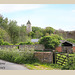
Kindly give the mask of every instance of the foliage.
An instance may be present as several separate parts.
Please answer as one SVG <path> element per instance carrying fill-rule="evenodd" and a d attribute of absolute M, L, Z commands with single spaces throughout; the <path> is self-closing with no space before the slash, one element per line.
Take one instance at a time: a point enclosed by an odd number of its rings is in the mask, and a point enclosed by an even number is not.
<path fill-rule="evenodd" d="M 18 36 L 19 38 L 19 26 L 17 26 L 17 22 L 15 21 L 10 21 L 9 23 L 9 27 L 8 31 L 11 38 L 11 42 L 14 44 L 16 44 L 19 40 Z"/>
<path fill-rule="evenodd" d="M 64 66 L 67 62 L 68 60 L 67 59 L 67 55 L 66 54 L 62 54 L 58 53 L 57 55 L 56 53 L 56 58 L 57 64 L 62 65 L 60 66 Z"/>
<path fill-rule="evenodd" d="M 5 19 L 1 14 L 0 16 L 0 39 L 3 39 L 3 41 L 6 41 L 13 44 L 16 44 L 20 42 L 28 42 L 32 39 L 30 38 L 40 38 L 44 36 L 49 36 L 53 34 L 56 34 L 64 38 L 65 39 L 66 39 L 71 42 L 74 43 L 75 43 L 75 35 L 75 31 L 65 31 L 60 29 L 58 30 L 53 29 L 55 28 L 49 27 L 44 28 L 46 29 L 39 27 L 37 27 L 33 26 L 32 29 L 32 33 L 31 31 L 28 35 L 26 32 L 26 26 L 24 24 L 20 26 L 18 24 L 17 26 L 17 21 L 12 20 L 8 20 L 7 16 Z M 68 39 L 68 38 L 72 38 L 72 39 Z M 74 40 L 72 40 L 73 38 Z"/>
<path fill-rule="evenodd" d="M 54 33 L 55 30 L 51 27 L 46 27 L 45 32 L 46 33 L 50 33 L 48 34 Z"/>
<path fill-rule="evenodd" d="M 19 43 L 19 45 L 33 45 L 35 43 L 29 42 L 23 42 Z"/>
<path fill-rule="evenodd" d="M 75 54 L 73 54 L 73 57 L 69 58 L 68 57 L 68 61 L 62 68 L 62 70 L 75 70 Z"/>
<path fill-rule="evenodd" d="M 39 41 L 39 43 L 44 45 L 46 47 L 44 48 L 51 49 L 55 49 L 55 47 L 59 45 L 61 37 L 57 35 L 52 35 L 50 36 L 46 36 L 42 37 Z"/>
<path fill-rule="evenodd" d="M 3 41 L 7 41 L 10 42 L 10 37 L 6 31 L 4 29 L 0 28 L 0 39 L 3 39 Z"/>
<path fill-rule="evenodd" d="M 1 45 L 11 45 L 7 42 L 5 42 Z"/>
<path fill-rule="evenodd" d="M 0 45 L 3 45 L 3 41 L 4 40 L 0 39 Z"/>
<path fill-rule="evenodd" d="M 66 40 L 70 42 L 72 43 L 75 43 L 75 40 L 70 38 Z"/>
<path fill-rule="evenodd" d="M 25 64 L 26 67 L 32 70 L 60 70 L 62 68 L 58 66 L 60 65 L 56 64 L 46 63 L 36 62 L 35 63 L 27 64 L 29 63 Z"/>
<path fill-rule="evenodd" d="M 33 31 L 28 34 L 28 35 L 33 38 L 35 38 L 35 33 Z"/>
<path fill-rule="evenodd" d="M 30 50 L 25 48 L 24 50 L 19 51 L 15 48 L 10 49 L 12 48 L 8 49 L 0 49 L 0 59 L 2 59 L 13 62 L 21 64 L 22 62 L 22 64 L 25 63 L 31 63 L 36 61 L 36 59 L 34 57 L 34 49 L 30 49 Z"/>

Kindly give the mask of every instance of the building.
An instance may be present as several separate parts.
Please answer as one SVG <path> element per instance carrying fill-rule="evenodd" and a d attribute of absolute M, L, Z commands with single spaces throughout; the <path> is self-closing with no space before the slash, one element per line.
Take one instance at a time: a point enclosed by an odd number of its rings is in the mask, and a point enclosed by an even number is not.
<path fill-rule="evenodd" d="M 30 39 L 32 40 L 30 41 L 34 43 L 39 41 L 39 39 Z"/>
<path fill-rule="evenodd" d="M 68 41 L 62 40 L 61 41 L 61 42 L 59 46 L 57 48 L 56 46 L 56 51 L 61 52 L 70 53 L 75 52 L 75 44 Z"/>
<path fill-rule="evenodd" d="M 26 25 L 26 32 L 28 33 L 32 31 L 31 23 L 28 19 L 28 21 Z"/>

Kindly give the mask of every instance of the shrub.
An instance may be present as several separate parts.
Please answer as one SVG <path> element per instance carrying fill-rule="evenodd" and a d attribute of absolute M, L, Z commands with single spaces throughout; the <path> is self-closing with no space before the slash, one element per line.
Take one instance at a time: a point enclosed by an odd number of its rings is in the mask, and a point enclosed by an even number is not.
<path fill-rule="evenodd" d="M 55 47 L 59 45 L 60 41 L 62 38 L 60 36 L 56 35 L 52 35 L 50 36 L 46 36 L 42 37 L 39 41 L 39 43 L 44 45 L 46 49 L 55 49 Z"/>
<path fill-rule="evenodd" d="M 4 40 L 0 39 L 0 45 L 3 45 L 3 41 Z"/>
<path fill-rule="evenodd" d="M 30 42 L 26 42 L 26 45 L 33 45 L 35 43 Z"/>
<path fill-rule="evenodd" d="M 16 50 L 16 48 L 11 49 L 13 48 L 8 49 L 10 48 L 6 49 L 7 48 L 3 49 L 0 49 L 0 59 L 2 59 L 13 62 L 21 64 L 22 63 L 32 63 L 36 61 L 36 59 L 34 57 L 34 49 L 29 49 L 31 50 L 26 49 L 21 51 Z"/>
<path fill-rule="evenodd" d="M 72 43 L 75 43 L 75 40 L 70 38 L 66 40 L 70 42 Z"/>
<path fill-rule="evenodd" d="M 20 45 L 26 45 L 26 43 L 25 42 L 21 42 L 21 43 L 18 44 Z"/>
<path fill-rule="evenodd" d="M 11 45 L 7 42 L 5 42 L 1 45 Z"/>
<path fill-rule="evenodd" d="M 19 43 L 19 45 L 33 45 L 35 43 L 29 42 L 23 42 Z"/>
<path fill-rule="evenodd" d="M 74 53 L 74 56 L 68 59 L 67 63 L 62 67 L 62 70 L 75 70 L 75 56 L 74 58 L 75 54 Z"/>

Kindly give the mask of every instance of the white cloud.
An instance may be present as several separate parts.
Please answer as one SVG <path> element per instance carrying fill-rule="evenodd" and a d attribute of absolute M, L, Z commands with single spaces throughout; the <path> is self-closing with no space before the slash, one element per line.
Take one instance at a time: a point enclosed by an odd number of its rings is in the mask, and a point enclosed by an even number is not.
<path fill-rule="evenodd" d="M 40 8 L 41 5 L 39 4 L 0 4 L 0 13 L 9 13 L 19 11 L 25 10 L 29 10 L 33 9 Z"/>

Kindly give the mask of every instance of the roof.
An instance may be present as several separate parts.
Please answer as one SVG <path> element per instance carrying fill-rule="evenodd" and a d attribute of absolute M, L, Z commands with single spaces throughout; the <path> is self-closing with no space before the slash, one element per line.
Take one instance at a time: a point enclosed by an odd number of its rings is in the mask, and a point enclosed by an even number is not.
<path fill-rule="evenodd" d="M 59 46 L 61 46 L 61 44 L 66 42 L 72 44 L 74 47 L 75 45 L 75 43 L 72 43 L 68 41 L 64 40 L 60 40 L 61 42 Z"/>
<path fill-rule="evenodd" d="M 27 24 L 31 24 L 29 20 L 28 20 Z"/>
<path fill-rule="evenodd" d="M 38 42 L 40 40 L 38 39 L 31 39 L 31 42 Z"/>

